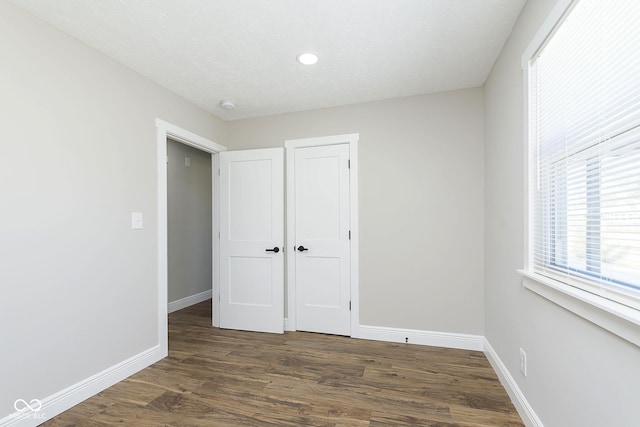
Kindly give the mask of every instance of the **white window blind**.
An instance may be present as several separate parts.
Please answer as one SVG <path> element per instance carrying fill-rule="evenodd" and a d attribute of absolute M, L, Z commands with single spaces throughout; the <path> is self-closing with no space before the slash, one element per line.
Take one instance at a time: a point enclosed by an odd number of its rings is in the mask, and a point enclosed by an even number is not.
<path fill-rule="evenodd" d="M 530 164 L 532 169 L 531 202 L 533 235 L 531 239 L 533 268 L 536 272 L 624 303 L 637 302 L 640 295 L 640 0 L 581 0 L 574 3 L 573 7 L 530 63 Z"/>

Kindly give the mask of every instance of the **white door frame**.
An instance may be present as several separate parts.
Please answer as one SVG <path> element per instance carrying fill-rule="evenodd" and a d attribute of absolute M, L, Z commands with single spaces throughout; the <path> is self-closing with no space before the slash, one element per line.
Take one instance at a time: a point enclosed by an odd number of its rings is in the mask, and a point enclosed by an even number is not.
<path fill-rule="evenodd" d="M 167 229 L 168 225 L 167 212 L 167 137 L 171 139 L 211 154 L 212 158 L 212 219 L 213 223 L 212 244 L 213 269 L 212 274 L 214 326 L 219 325 L 219 313 L 218 300 L 215 296 L 219 294 L 218 260 L 219 248 L 219 242 L 216 237 L 219 230 L 219 216 L 217 199 L 219 192 L 217 175 L 218 167 L 218 158 L 217 153 L 228 150 L 227 148 L 212 141 L 160 119 L 156 119 L 155 123 L 157 130 L 157 241 L 158 248 L 157 259 L 158 335 L 158 341 L 161 352 L 161 357 L 166 357 L 168 353 L 168 303 L 167 299 L 168 275 L 168 244 Z"/>
<path fill-rule="evenodd" d="M 285 330 L 296 331 L 296 296 L 294 235 L 295 237 L 295 197 L 294 184 L 295 180 L 294 155 L 296 148 L 324 146 L 340 144 L 348 144 L 350 161 L 350 218 L 351 240 L 351 264 L 350 281 L 351 303 L 351 336 L 357 336 L 359 328 L 359 256 L 358 197 L 358 149 L 359 133 L 340 135 L 290 140 L 284 141 L 286 160 L 286 255 L 287 317 L 285 323 Z"/>

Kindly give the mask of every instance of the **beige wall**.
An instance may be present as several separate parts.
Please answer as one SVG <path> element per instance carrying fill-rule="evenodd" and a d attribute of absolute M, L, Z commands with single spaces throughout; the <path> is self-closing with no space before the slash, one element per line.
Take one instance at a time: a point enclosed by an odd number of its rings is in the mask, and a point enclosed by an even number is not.
<path fill-rule="evenodd" d="M 485 288 L 486 336 L 499 355 L 546 427 L 640 426 L 638 399 L 640 395 L 640 349 L 523 288 L 516 270 L 523 267 L 524 225 L 523 126 L 523 83 L 520 61 L 524 50 L 554 5 L 554 0 L 528 1 L 512 34 L 485 85 L 485 193 L 486 241 L 484 253 L 486 261 Z M 529 376 L 525 377 L 519 372 L 519 347 L 527 352 Z"/>
<path fill-rule="evenodd" d="M 212 290 L 212 169 L 211 154 L 169 139 L 167 143 L 168 162 L 167 166 L 168 242 L 168 301 L 172 302 Z M 189 158 L 190 166 L 185 166 L 185 158 Z"/>
<path fill-rule="evenodd" d="M 0 324 L 0 418 L 13 412 L 15 399 L 41 399 L 93 375 L 157 344 L 156 137 L 156 117 L 225 144 L 227 124 L 81 43 L 0 0 L 0 124 Z M 131 211 L 144 212 L 144 230 L 131 230 Z"/>
<path fill-rule="evenodd" d="M 482 89 L 477 88 L 444 93 L 230 122 L 228 148 L 241 149 L 283 146 L 283 140 L 351 133 L 360 133 L 359 151 L 360 301 L 360 324 L 468 334 L 483 334 L 483 192 L 483 122 Z"/>

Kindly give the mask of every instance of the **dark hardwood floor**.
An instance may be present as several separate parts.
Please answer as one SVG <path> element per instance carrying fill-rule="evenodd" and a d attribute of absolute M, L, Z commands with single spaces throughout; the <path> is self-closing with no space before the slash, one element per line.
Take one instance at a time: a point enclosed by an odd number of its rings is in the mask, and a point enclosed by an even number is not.
<path fill-rule="evenodd" d="M 170 344 L 169 357 L 145 369 L 43 424 L 48 427 L 61 426 L 235 426 L 239 425 L 282 426 L 522 426 L 520 418 L 482 352 L 360 340 L 343 337 L 291 331 L 280 335 L 224 330 L 211 327 L 211 301 L 207 301 L 169 315 Z"/>

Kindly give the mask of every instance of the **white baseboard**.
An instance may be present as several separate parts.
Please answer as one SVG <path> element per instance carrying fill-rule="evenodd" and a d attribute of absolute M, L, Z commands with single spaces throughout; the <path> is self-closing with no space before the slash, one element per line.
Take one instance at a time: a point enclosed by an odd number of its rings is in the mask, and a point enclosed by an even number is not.
<path fill-rule="evenodd" d="M 489 342 L 485 338 L 484 342 L 485 352 L 486 356 L 499 378 L 501 383 L 506 390 L 518 412 L 526 426 L 531 427 L 543 427 L 543 423 L 538 417 L 514 379 Z"/>
<path fill-rule="evenodd" d="M 212 289 L 207 291 L 203 292 L 190 296 L 168 303 L 168 313 L 171 313 L 212 298 Z"/>
<path fill-rule="evenodd" d="M 470 350 L 483 351 L 484 347 L 484 337 L 477 335 L 438 332 L 373 326 L 359 325 L 352 333 L 352 337 L 356 338 L 391 342 L 406 343 L 433 346 Z"/>
<path fill-rule="evenodd" d="M 50 419 L 126 378 L 158 361 L 164 357 L 163 353 L 159 346 L 155 346 L 124 361 L 60 391 L 41 400 L 41 407 L 36 411 L 17 412 L 0 419 L 0 427 L 34 427 Z"/>

